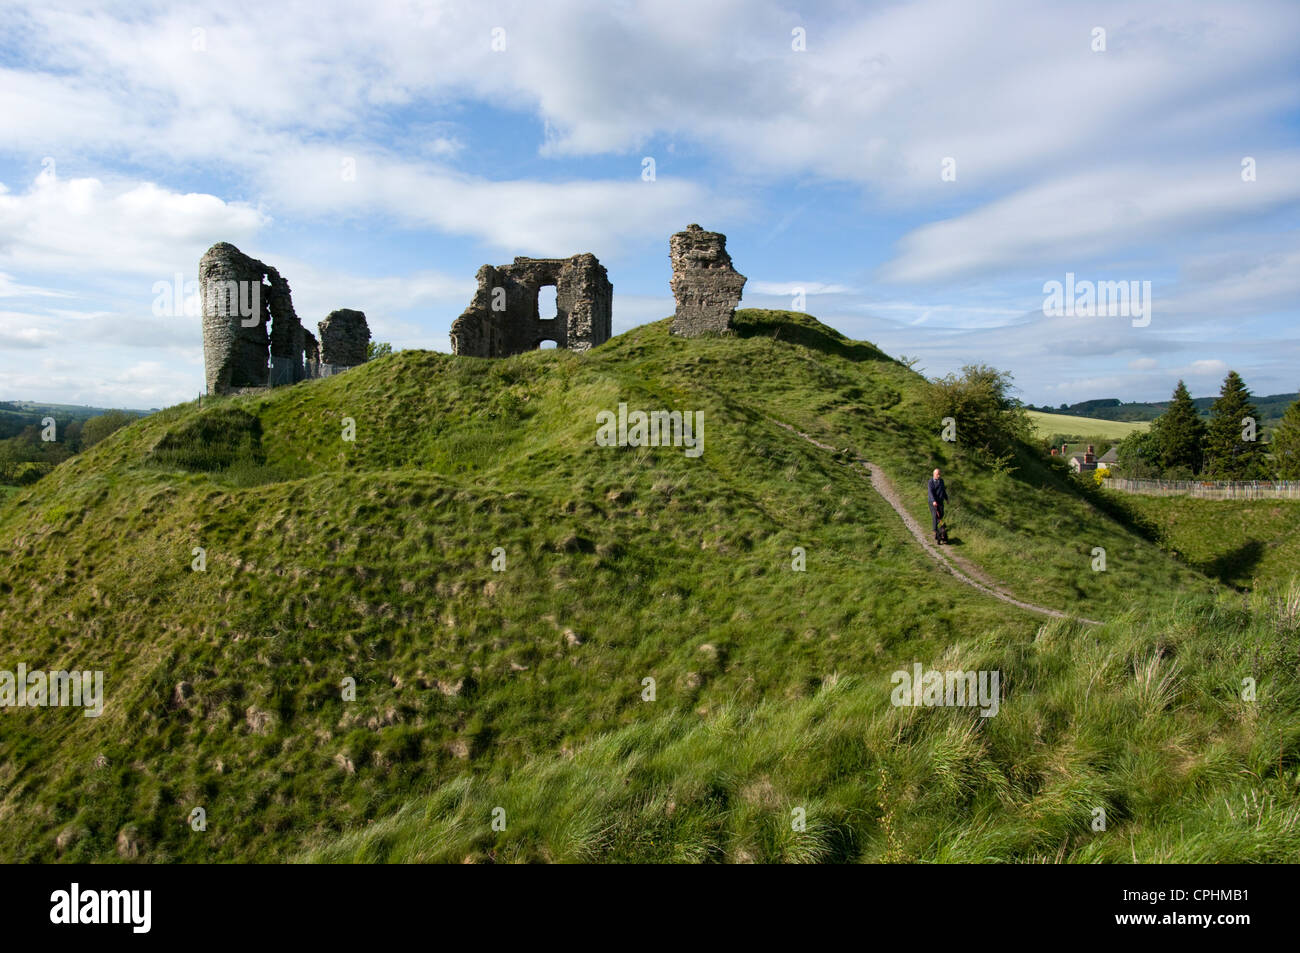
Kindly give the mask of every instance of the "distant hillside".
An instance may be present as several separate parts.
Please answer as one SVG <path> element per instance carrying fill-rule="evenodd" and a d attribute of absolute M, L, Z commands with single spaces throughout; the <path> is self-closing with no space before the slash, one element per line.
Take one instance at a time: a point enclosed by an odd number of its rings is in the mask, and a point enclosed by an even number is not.
<path fill-rule="evenodd" d="M 1168 407 L 1169 401 L 1152 403 L 1136 402 L 1125 402 L 1114 398 L 1090 400 L 1055 408 L 1047 406 L 1037 407 L 1027 404 L 1027 409 L 1046 414 L 1071 415 L 1117 421 L 1150 421 L 1161 415 Z M 1289 405 L 1300 398 L 1300 394 L 1291 393 L 1265 396 L 1255 396 L 1253 400 L 1260 414 L 1260 426 L 1270 428 L 1278 423 Z M 1207 417 L 1217 396 L 1194 398 L 1193 402 L 1202 416 Z"/>
<path fill-rule="evenodd" d="M 118 408 L 108 408 L 23 401 L 0 401 L 0 440 L 20 434 L 27 427 L 40 424 L 45 417 L 53 417 L 61 429 L 71 422 L 83 422 L 88 419 L 108 413 Z M 125 410 L 124 413 L 140 416 L 144 416 L 154 411 Z"/>
<path fill-rule="evenodd" d="M 1149 425 L 1143 421 L 1127 421 L 1070 415 L 1033 410 L 1027 411 L 1037 436 L 1045 439 L 1057 434 L 1062 434 L 1081 438 L 1098 437 L 1112 441 L 1118 441 L 1132 433 L 1146 431 Z"/>
<path fill-rule="evenodd" d="M 1002 468 L 942 438 L 924 378 L 868 343 L 851 341 L 804 314 L 742 310 L 730 335 L 678 339 L 665 320 L 633 329 L 586 353 L 546 349 L 496 361 L 410 350 L 294 387 L 180 405 L 135 421 L 0 503 L 0 665 L 103 671 L 104 714 L 28 706 L 0 711 L 0 859 L 11 861 L 460 860 L 1167 861 L 1300 859 L 1292 740 L 1300 735 L 1294 627 L 1262 596 L 1258 611 L 1159 548 L 1127 511 L 1027 444 L 1014 445 Z M 934 564 L 853 459 L 860 454 L 891 479 L 907 512 L 928 527 L 925 479 L 936 465 L 946 472 L 952 550 L 1015 596 L 1103 623 L 1044 618 L 993 598 Z M 894 673 L 915 667 L 999 674 L 998 713 L 894 704 Z M 704 449 L 598 445 L 597 415 L 619 408 L 702 412 Z M 1244 674 L 1260 681 L 1259 705 L 1238 697 Z M 837 450 L 809 445 L 782 422 Z M 187 822 L 202 807 L 206 831 Z"/>

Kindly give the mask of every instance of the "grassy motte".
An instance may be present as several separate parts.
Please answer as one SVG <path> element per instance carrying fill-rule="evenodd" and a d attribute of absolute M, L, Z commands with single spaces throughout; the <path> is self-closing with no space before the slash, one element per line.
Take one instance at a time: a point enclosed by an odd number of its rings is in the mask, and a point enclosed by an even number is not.
<path fill-rule="evenodd" d="M 850 341 L 804 314 L 739 311 L 736 334 L 681 341 L 661 321 L 632 330 L 583 355 L 553 349 L 495 361 L 407 351 L 291 388 L 172 407 L 132 424 L 0 504 L 0 629 L 7 637 L 0 667 L 103 669 L 107 707 L 98 720 L 69 709 L 6 709 L 0 722 L 0 857 L 10 860 L 268 861 L 308 857 L 708 859 L 1155 858 L 1170 856 L 1195 803 L 1206 826 L 1246 798 L 1259 836 L 1206 848 L 1221 859 L 1269 857 L 1294 845 L 1274 836 L 1294 805 L 1296 701 L 1283 678 L 1293 631 L 1244 610 L 1219 585 L 1165 553 L 1142 523 L 1023 444 L 996 473 L 959 445 L 945 444 L 925 411 L 925 380 L 868 343 Z M 884 468 L 917 518 L 927 520 L 923 481 L 936 464 L 949 481 L 953 548 L 1023 599 L 1107 622 L 1098 628 L 1045 621 L 980 594 L 932 564 L 850 460 L 859 453 Z M 914 664 L 1001 666 L 1005 698 L 998 716 L 890 706 L 890 673 Z M 704 454 L 691 459 L 678 447 L 597 447 L 596 415 L 623 402 L 633 409 L 703 412 Z M 1109 805 L 1106 837 L 1081 838 L 1094 806 Z M 792 807 L 807 807 L 810 841 L 785 835 Z M 1253 709 L 1233 701 L 1250 673 L 1266 688 Z M 773 423 L 782 420 L 849 454 L 816 449 Z M 409 822 L 428 815 L 444 833 L 433 847 Z M 507 831 L 492 832 L 482 807 L 506 806 Z M 185 823 L 195 806 L 207 812 L 206 832 Z M 1106 548 L 1107 571 L 1094 571 L 1094 548 Z"/>

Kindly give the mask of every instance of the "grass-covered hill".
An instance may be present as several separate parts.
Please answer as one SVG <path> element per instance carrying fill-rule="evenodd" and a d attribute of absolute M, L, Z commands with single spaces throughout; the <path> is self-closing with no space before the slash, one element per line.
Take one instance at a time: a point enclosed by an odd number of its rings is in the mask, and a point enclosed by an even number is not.
<path fill-rule="evenodd" d="M 495 361 L 409 351 L 293 388 L 172 407 L 129 426 L 0 505 L 0 667 L 103 669 L 107 706 L 99 719 L 69 708 L 0 710 L 0 858 L 8 860 L 676 860 L 1297 859 L 1298 614 L 1260 594 L 1251 606 L 1163 552 L 1118 503 L 1084 489 L 1027 447 L 1013 472 L 994 472 L 940 438 L 919 376 L 867 343 L 849 341 L 803 314 L 742 311 L 733 337 L 673 339 L 665 321 L 637 328 L 583 355 L 553 349 Z M 954 549 L 1023 600 L 1104 622 L 1047 621 L 967 587 L 931 562 L 851 459 L 860 455 L 883 467 L 918 520 L 927 520 L 923 482 L 934 465 L 946 469 Z M 890 673 L 916 664 L 1001 672 L 1000 711 L 892 707 Z M 631 409 L 703 412 L 705 452 L 596 445 L 596 415 L 623 402 Z M 783 421 L 849 454 L 822 451 L 777 425 Z M 1258 680 L 1258 699 L 1241 700 L 1242 677 Z M 1094 547 L 1106 548 L 1107 571 L 1093 571 Z M 187 823 L 195 807 L 206 811 L 206 831 Z"/>

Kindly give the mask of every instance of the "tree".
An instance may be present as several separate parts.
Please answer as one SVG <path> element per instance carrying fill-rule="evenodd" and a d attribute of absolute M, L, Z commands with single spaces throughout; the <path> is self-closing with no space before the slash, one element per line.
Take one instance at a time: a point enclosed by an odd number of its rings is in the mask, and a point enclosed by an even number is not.
<path fill-rule="evenodd" d="M 391 343 L 385 342 L 377 342 L 372 340 L 367 343 L 367 361 L 373 360 L 391 355 L 393 351 Z"/>
<path fill-rule="evenodd" d="M 1168 409 L 1151 424 L 1152 442 L 1157 464 L 1163 471 L 1187 470 L 1197 474 L 1202 466 L 1206 428 L 1197 411 L 1184 382 L 1179 380 L 1175 389 Z"/>
<path fill-rule="evenodd" d="M 1278 477 L 1284 480 L 1293 480 L 1300 479 L 1300 399 L 1289 405 L 1273 435 L 1270 444 Z"/>
<path fill-rule="evenodd" d="M 115 410 L 86 420 L 82 427 L 81 436 L 83 449 L 88 449 L 136 419 L 136 416 L 122 411 Z"/>
<path fill-rule="evenodd" d="M 1010 374 L 987 365 L 966 365 L 960 376 L 951 374 L 931 382 L 926 402 L 937 429 L 944 418 L 952 418 L 955 424 L 956 443 L 961 447 L 982 449 L 991 456 L 1013 451 L 1015 442 L 1032 440 L 1032 425 L 1020 402 L 1010 396 L 1013 378 Z"/>
<path fill-rule="evenodd" d="M 1211 407 L 1211 419 L 1207 430 L 1205 468 L 1207 473 L 1217 479 L 1232 480 L 1245 480 L 1258 479 L 1266 476 L 1262 458 L 1262 446 L 1257 437 L 1257 411 L 1252 402 L 1252 396 L 1239 375 L 1231 370 L 1223 382 L 1220 395 Z"/>
<path fill-rule="evenodd" d="M 82 438 L 83 420 L 72 420 L 62 429 L 62 438 L 73 452 L 79 452 L 82 448 Z"/>
<path fill-rule="evenodd" d="M 1117 467 L 1123 477 L 1137 479 L 1158 478 L 1161 474 L 1158 450 L 1153 432 L 1134 432 L 1127 436 L 1120 442 L 1117 452 Z"/>

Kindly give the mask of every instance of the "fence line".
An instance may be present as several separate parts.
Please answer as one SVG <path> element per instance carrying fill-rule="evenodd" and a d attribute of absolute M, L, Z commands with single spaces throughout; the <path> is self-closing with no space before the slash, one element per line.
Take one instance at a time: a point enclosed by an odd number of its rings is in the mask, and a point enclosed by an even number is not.
<path fill-rule="evenodd" d="M 1104 481 L 1103 486 L 1123 492 L 1160 496 L 1181 495 L 1199 498 L 1225 500 L 1236 499 L 1300 499 L 1300 481 L 1177 481 L 1132 479 L 1119 477 L 1110 477 Z"/>

